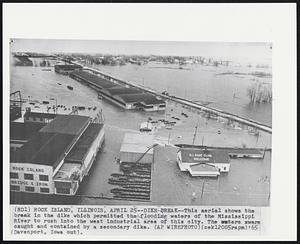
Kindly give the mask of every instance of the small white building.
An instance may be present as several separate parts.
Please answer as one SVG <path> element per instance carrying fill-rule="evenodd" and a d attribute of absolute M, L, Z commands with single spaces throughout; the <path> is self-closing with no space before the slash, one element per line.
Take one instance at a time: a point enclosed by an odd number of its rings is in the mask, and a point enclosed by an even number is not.
<path fill-rule="evenodd" d="M 229 156 L 227 152 L 223 150 L 213 149 L 197 149 L 183 148 L 178 151 L 177 156 L 177 162 L 179 167 L 181 171 L 189 171 L 192 176 L 216 176 L 220 175 L 220 172 L 229 172 L 230 166 Z"/>
<path fill-rule="evenodd" d="M 150 122 L 146 121 L 148 122 L 142 122 L 140 126 L 140 131 L 143 132 L 151 132 L 153 128 L 153 126 Z"/>
<path fill-rule="evenodd" d="M 135 162 L 140 159 L 139 163 L 153 163 L 154 158 L 153 141 L 153 135 L 142 133 L 126 133 L 124 137 L 122 145 L 120 151 L 120 158 L 121 162 Z"/>

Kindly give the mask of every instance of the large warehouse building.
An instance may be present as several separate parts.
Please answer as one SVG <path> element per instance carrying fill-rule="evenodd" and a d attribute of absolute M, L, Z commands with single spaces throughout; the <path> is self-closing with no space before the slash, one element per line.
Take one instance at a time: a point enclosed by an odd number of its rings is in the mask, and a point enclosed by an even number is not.
<path fill-rule="evenodd" d="M 95 89 L 100 93 L 102 97 L 108 100 L 116 105 L 125 109 L 138 109 L 146 111 L 154 111 L 165 110 L 166 105 L 165 101 L 159 98 L 152 94 L 144 92 L 139 89 L 132 87 L 122 86 L 114 82 L 101 77 L 101 75 L 97 75 L 85 70 L 76 70 L 70 74 L 70 77 L 76 80 L 84 83 Z"/>
<path fill-rule="evenodd" d="M 80 69 L 83 67 L 79 65 L 69 64 L 58 64 L 54 66 L 54 68 L 55 72 L 60 74 L 67 75 L 74 71 L 75 70 Z"/>
<path fill-rule="evenodd" d="M 12 191 L 17 191 L 37 193 L 73 195 L 75 194 L 83 177 L 87 175 L 104 140 L 104 131 L 103 124 L 93 123 L 91 118 L 86 116 L 70 115 L 57 115 L 51 122 L 47 124 L 25 141 L 22 146 L 11 149 L 10 168 L 10 186 Z"/>

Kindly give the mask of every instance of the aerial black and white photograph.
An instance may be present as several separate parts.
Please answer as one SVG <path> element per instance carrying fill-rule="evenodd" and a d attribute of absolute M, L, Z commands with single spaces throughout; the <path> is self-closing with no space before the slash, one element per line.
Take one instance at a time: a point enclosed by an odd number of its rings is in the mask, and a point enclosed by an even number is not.
<path fill-rule="evenodd" d="M 269 206 L 272 159 L 272 42 L 211 42 L 153 41 L 53 39 L 32 39 L 10 38 L 10 204 L 129 205 L 252 206 Z"/>

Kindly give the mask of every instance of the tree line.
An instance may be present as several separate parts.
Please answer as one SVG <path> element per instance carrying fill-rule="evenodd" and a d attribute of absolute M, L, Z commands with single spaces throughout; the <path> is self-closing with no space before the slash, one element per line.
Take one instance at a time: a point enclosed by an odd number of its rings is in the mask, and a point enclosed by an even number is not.
<path fill-rule="evenodd" d="M 261 82 L 257 82 L 252 84 L 247 88 L 247 94 L 249 98 L 251 103 L 268 103 L 272 101 L 272 86 L 269 84 L 264 84 Z"/>

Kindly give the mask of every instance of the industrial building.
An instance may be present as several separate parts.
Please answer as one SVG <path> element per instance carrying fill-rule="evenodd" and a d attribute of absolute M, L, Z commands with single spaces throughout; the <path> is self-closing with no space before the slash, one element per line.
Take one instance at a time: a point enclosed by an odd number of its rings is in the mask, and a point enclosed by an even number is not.
<path fill-rule="evenodd" d="M 44 123 L 48 123 L 53 120 L 56 116 L 58 114 L 51 113 L 47 113 L 35 112 L 31 111 L 31 108 L 29 107 L 25 109 L 27 110 L 26 111 L 23 117 L 24 117 L 24 122 Z"/>
<path fill-rule="evenodd" d="M 38 130 L 37 123 L 27 123 L 24 127 L 30 124 L 36 128 L 30 128 L 33 132 L 32 136 L 25 134 L 23 140 L 24 144 L 18 147 L 11 148 L 10 169 L 10 186 L 12 191 L 30 192 L 35 193 L 73 195 L 75 194 L 83 177 L 87 175 L 104 140 L 104 131 L 103 124 L 93 123 L 91 118 L 86 116 L 70 115 L 57 115 L 53 120 Z M 23 125 L 14 125 L 21 127 Z"/>
<path fill-rule="evenodd" d="M 39 123 L 29 123 L 17 122 L 11 121 L 10 124 L 10 148 L 13 152 L 14 151 L 18 148 L 22 147 L 29 139 L 31 137 L 35 135 L 44 125 L 45 124 Z"/>
<path fill-rule="evenodd" d="M 126 133 L 123 140 L 120 151 L 120 161 L 123 162 L 136 162 L 140 159 L 139 163 L 145 163 L 149 164 L 153 163 L 154 159 L 153 139 L 153 135 L 151 135 L 143 133 Z"/>
<path fill-rule="evenodd" d="M 75 70 L 83 68 L 81 67 L 83 66 L 72 64 L 58 64 L 54 66 L 54 68 L 55 72 L 60 74 L 67 75 L 68 75 Z"/>
<path fill-rule="evenodd" d="M 22 102 L 23 102 L 21 97 L 21 93 L 20 91 L 16 91 L 10 94 L 10 121 L 13 121 L 22 117 Z"/>
<path fill-rule="evenodd" d="M 115 86 L 118 85 L 114 83 L 101 77 L 100 75 L 97 75 L 85 70 L 77 70 L 71 73 L 70 72 L 70 77 L 78 81 L 83 82 L 98 90 L 110 88 Z"/>
<path fill-rule="evenodd" d="M 177 154 L 177 162 L 179 167 L 181 171 L 187 171 L 193 176 L 216 176 L 220 175 L 220 172 L 229 172 L 230 166 L 230 161 L 229 156 L 227 152 L 223 150 L 213 149 L 193 149 L 185 148 L 179 150 Z"/>
<path fill-rule="evenodd" d="M 159 99 L 155 96 L 151 94 L 146 93 L 143 93 L 139 94 L 122 94 L 114 97 L 118 100 L 122 101 L 123 105 L 124 103 L 127 109 L 140 109 L 146 111 L 154 111 L 165 110 L 166 105 L 164 100 L 160 99 Z"/>
<path fill-rule="evenodd" d="M 76 80 L 84 83 L 97 90 L 102 97 L 116 105 L 122 108 L 127 109 L 138 109 L 146 111 L 154 111 L 165 110 L 166 105 L 165 101 L 156 96 L 152 94 L 143 92 L 137 88 L 125 86 L 122 86 L 112 81 L 106 79 L 99 75 L 94 74 L 88 71 L 82 70 L 76 70 L 70 74 L 70 77 Z"/>

